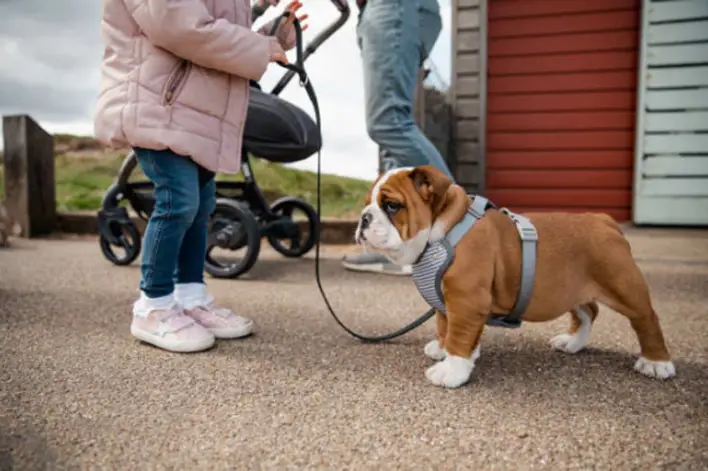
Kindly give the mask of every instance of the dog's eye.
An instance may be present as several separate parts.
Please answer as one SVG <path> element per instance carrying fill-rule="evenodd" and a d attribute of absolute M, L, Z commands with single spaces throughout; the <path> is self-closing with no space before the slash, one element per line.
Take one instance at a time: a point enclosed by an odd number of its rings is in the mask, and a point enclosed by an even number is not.
<path fill-rule="evenodd" d="M 392 215 L 393 214 L 397 213 L 403 206 L 402 204 L 394 201 L 385 201 L 382 206 L 383 210 L 387 213 Z"/>

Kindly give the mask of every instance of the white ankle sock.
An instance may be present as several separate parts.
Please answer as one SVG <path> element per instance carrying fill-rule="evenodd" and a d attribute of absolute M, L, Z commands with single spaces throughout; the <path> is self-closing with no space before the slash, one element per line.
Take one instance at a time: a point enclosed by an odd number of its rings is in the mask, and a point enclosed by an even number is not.
<path fill-rule="evenodd" d="M 147 297 L 144 292 L 141 291 L 140 298 L 134 303 L 133 310 L 133 315 L 140 317 L 146 317 L 152 310 L 167 310 L 171 308 L 175 305 L 175 297 L 173 293 L 162 297 L 152 298 Z"/>
<path fill-rule="evenodd" d="M 206 306 L 211 300 L 207 293 L 205 283 L 179 283 L 175 285 L 175 299 L 180 305 L 186 309 L 192 309 L 197 306 Z"/>

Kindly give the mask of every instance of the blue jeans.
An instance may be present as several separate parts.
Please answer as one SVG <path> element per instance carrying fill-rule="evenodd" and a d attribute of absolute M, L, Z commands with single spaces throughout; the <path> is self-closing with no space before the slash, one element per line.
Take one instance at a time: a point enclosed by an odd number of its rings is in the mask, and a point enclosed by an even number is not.
<path fill-rule="evenodd" d="M 357 27 L 358 42 L 362 55 L 364 75 L 366 121 L 368 134 L 379 146 L 382 152 L 384 169 L 432 164 L 452 178 L 452 174 L 438 150 L 426 137 L 415 123 L 413 107 L 418 75 L 423 60 L 427 58 L 439 35 L 442 27 L 438 0 L 369 0 L 360 17 Z"/>
<path fill-rule="evenodd" d="M 175 283 L 203 283 L 203 275 L 206 253 L 208 220 L 215 207 L 216 199 L 214 173 L 207 171 L 187 157 L 176 154 L 170 150 L 156 151 L 147 149 L 135 148 L 139 163 L 144 173 L 155 185 L 154 192 L 155 206 L 147 225 L 143 240 L 143 247 L 140 288 L 148 298 L 155 298 L 170 295 L 174 290 Z"/>

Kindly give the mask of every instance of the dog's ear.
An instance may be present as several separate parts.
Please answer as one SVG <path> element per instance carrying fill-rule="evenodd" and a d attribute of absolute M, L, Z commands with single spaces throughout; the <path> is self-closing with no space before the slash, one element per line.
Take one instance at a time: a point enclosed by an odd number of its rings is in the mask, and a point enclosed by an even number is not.
<path fill-rule="evenodd" d="M 412 181 L 414 187 L 421 197 L 425 202 L 436 206 L 441 203 L 453 181 L 442 171 L 431 165 L 424 165 L 414 169 L 409 173 L 409 177 Z"/>
<path fill-rule="evenodd" d="M 382 178 L 383 174 L 379 174 L 369 187 L 364 199 L 364 205 L 368 205 L 372 203 L 373 190 L 376 186 L 376 185 L 380 180 Z"/>

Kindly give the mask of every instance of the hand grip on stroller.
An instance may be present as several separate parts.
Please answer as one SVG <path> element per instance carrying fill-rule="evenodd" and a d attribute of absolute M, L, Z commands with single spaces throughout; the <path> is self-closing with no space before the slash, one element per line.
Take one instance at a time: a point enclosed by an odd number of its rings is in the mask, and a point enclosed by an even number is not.
<path fill-rule="evenodd" d="M 267 2 L 264 6 L 260 6 L 256 4 L 252 6 L 252 22 L 254 22 L 259 18 L 267 11 L 270 6 Z M 348 0 L 330 0 L 342 15 L 349 16 L 349 9 Z"/>
<path fill-rule="evenodd" d="M 339 12 L 338 18 L 321 32 L 315 36 L 309 44 L 305 47 L 303 44 L 301 35 L 296 37 L 296 48 L 299 50 L 295 64 L 301 69 L 308 57 L 312 54 L 337 31 L 345 24 L 350 15 L 350 8 L 347 0 L 330 0 Z M 288 67 L 288 70 L 269 93 L 277 96 L 285 87 L 290 81 L 296 73 L 302 77 L 300 73 Z M 254 21 L 264 14 L 269 7 L 267 3 L 264 7 L 254 6 L 252 10 L 252 17 Z M 286 17 L 288 11 L 275 22 L 276 27 L 282 19 Z M 297 22 L 297 18 L 293 21 Z M 271 34 L 276 30 L 274 29 Z"/>
<path fill-rule="evenodd" d="M 296 38 L 295 46 L 296 52 L 296 56 L 295 67 L 302 69 L 304 64 L 302 38 L 302 31 L 298 18 L 293 18 L 293 26 L 295 30 Z M 274 20 L 269 35 L 271 36 L 275 35 L 282 21 L 291 16 L 291 12 L 286 11 Z M 278 62 L 279 65 L 288 68 L 288 64 Z"/>

